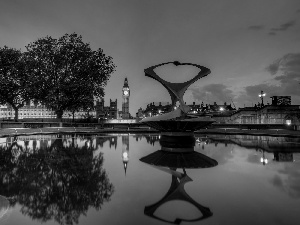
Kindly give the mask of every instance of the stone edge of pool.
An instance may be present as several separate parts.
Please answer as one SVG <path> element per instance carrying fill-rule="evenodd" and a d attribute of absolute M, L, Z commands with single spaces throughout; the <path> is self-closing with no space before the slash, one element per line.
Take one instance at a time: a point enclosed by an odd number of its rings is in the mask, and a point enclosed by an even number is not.
<path fill-rule="evenodd" d="M 116 129 L 100 128 L 102 129 L 84 127 L 80 128 L 76 127 L 48 127 L 50 128 L 44 127 L 46 128 L 12 128 L 0 129 L 0 137 L 18 136 L 29 135 L 54 134 L 61 133 L 59 134 L 78 133 L 88 134 L 105 133 L 161 133 L 154 129 L 139 129 L 137 128 L 133 129 L 123 128 Z M 203 129 L 193 132 L 196 134 L 213 134 L 236 135 L 246 135 L 269 136 L 277 136 L 296 137 L 300 137 L 300 131 L 284 130 L 276 130 L 278 129 L 270 130 L 252 130 L 230 129 L 226 129 Z"/>

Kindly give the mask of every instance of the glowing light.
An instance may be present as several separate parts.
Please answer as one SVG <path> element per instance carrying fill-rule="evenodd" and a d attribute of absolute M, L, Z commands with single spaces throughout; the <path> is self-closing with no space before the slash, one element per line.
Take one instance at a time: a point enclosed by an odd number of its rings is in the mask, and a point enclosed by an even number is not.
<path fill-rule="evenodd" d="M 291 120 L 286 120 L 286 123 L 289 127 L 291 124 Z"/>
<path fill-rule="evenodd" d="M 261 98 L 266 96 L 266 92 L 265 94 L 262 90 L 261 93 L 261 94 L 257 95 Z"/>
<path fill-rule="evenodd" d="M 123 154 L 123 159 L 126 159 L 124 160 L 128 159 L 128 154 L 129 153 L 125 152 Z"/>
<path fill-rule="evenodd" d="M 222 107 L 220 107 L 220 111 L 224 111 L 224 108 Z"/>
<path fill-rule="evenodd" d="M 264 164 L 267 164 L 268 163 L 268 159 L 261 157 L 260 162 Z"/>

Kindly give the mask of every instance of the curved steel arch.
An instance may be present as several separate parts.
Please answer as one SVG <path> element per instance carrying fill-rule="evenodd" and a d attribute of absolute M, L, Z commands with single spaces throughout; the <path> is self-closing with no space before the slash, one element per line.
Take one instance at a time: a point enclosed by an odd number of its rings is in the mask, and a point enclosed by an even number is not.
<path fill-rule="evenodd" d="M 151 77 L 159 82 L 166 88 L 169 93 L 171 97 L 172 103 L 172 105 L 175 105 L 178 100 L 180 104 L 180 106 L 179 107 L 183 113 L 187 113 L 190 109 L 190 107 L 185 104 L 183 100 L 183 96 L 188 87 L 193 83 L 199 79 L 206 76 L 211 73 L 210 69 L 206 68 L 206 67 L 195 64 L 189 63 L 181 63 L 177 61 L 173 61 L 175 62 L 169 62 L 156 65 L 148 68 L 144 70 L 145 74 L 145 76 Z M 200 71 L 195 77 L 188 81 L 181 83 L 172 83 L 165 80 L 159 77 L 154 71 L 155 67 L 156 68 L 164 65 L 172 63 L 177 66 L 180 65 L 189 65 L 194 66 L 200 68 Z"/>

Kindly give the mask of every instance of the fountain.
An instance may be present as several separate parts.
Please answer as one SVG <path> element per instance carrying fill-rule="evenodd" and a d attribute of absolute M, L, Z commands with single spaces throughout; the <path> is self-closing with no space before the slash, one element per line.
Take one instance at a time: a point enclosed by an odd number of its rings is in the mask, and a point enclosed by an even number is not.
<path fill-rule="evenodd" d="M 210 209 L 201 205 L 192 199 L 184 190 L 184 185 L 188 182 L 193 180 L 186 174 L 185 168 L 208 168 L 218 165 L 217 161 L 209 157 L 193 150 L 196 142 L 194 135 L 194 131 L 207 126 L 215 121 L 209 117 L 192 115 L 187 114 L 191 110 L 189 106 L 184 103 L 183 96 L 188 87 L 197 80 L 211 73 L 208 68 L 196 64 L 186 63 L 182 63 L 174 61 L 153 66 L 145 69 L 145 75 L 154 79 L 161 83 L 168 91 L 171 97 L 173 111 L 157 116 L 144 118 L 141 122 L 161 132 L 160 143 L 161 149 L 140 159 L 140 161 L 151 165 L 172 175 L 172 180 L 171 185 L 167 193 L 161 200 L 154 204 L 145 207 L 144 214 L 161 221 L 177 224 L 184 222 L 193 222 L 203 220 L 213 215 Z M 185 201 L 193 205 L 200 211 L 202 215 L 196 218 L 190 219 L 184 219 L 179 217 L 174 220 L 166 220 L 155 215 L 156 210 L 165 203 L 174 200 L 180 200 Z M 185 65 L 197 66 L 201 70 L 194 78 L 186 82 L 180 83 L 171 83 L 160 78 L 154 71 L 155 68 L 172 63 L 176 66 Z M 183 169 L 183 173 L 176 171 L 179 168 Z M 174 107 L 178 101 L 180 106 Z"/>
<path fill-rule="evenodd" d="M 187 115 L 191 108 L 183 102 L 183 96 L 188 87 L 197 80 L 210 74 L 210 70 L 207 68 L 196 64 L 188 63 L 181 63 L 177 61 L 159 64 L 145 69 L 145 75 L 154 79 L 161 83 L 168 91 L 171 97 L 172 104 L 172 108 L 175 108 L 176 103 L 179 102 L 179 106 L 174 110 L 170 112 L 157 116 L 144 118 L 141 122 L 149 126 L 162 132 L 163 135 L 172 136 L 193 136 L 194 131 L 207 126 L 215 121 L 209 117 L 192 115 Z M 189 65 L 197 67 L 201 70 L 193 79 L 182 83 L 172 83 L 164 80 L 157 75 L 154 70 L 155 68 L 172 63 L 176 66 L 185 65 Z"/>

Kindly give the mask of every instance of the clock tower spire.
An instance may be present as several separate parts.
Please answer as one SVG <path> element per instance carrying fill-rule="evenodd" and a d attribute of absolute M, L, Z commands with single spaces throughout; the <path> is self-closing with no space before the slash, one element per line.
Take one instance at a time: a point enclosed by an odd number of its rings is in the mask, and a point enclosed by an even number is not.
<path fill-rule="evenodd" d="M 122 118 L 124 119 L 128 119 L 130 118 L 129 109 L 129 103 L 130 91 L 128 83 L 128 80 L 126 76 L 122 90 L 122 95 L 123 99 L 122 106 Z"/>

